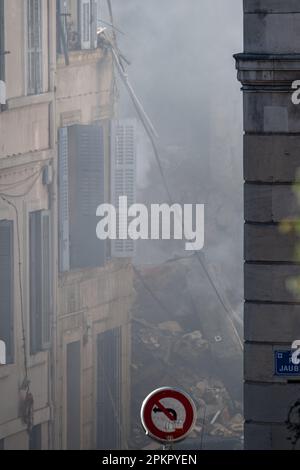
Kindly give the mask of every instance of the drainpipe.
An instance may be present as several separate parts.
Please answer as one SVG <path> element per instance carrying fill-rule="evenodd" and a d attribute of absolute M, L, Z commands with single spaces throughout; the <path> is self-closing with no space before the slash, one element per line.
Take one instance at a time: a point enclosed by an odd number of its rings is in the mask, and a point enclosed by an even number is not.
<path fill-rule="evenodd" d="M 58 217 L 57 178 L 57 144 L 56 113 L 56 19 L 56 1 L 48 0 L 48 24 L 49 29 L 48 33 L 49 55 L 49 91 L 54 94 L 50 105 L 49 120 L 49 145 L 53 152 L 53 158 L 52 162 L 53 172 L 53 180 L 49 190 L 49 204 L 51 209 L 52 221 L 52 257 L 53 301 L 52 305 L 53 313 L 52 317 L 50 363 L 49 372 L 49 390 L 51 414 L 49 444 L 50 449 L 58 449 L 56 428 L 57 426 L 57 412 L 56 408 L 57 404 L 57 330 L 58 304 L 57 294 L 58 290 Z"/>

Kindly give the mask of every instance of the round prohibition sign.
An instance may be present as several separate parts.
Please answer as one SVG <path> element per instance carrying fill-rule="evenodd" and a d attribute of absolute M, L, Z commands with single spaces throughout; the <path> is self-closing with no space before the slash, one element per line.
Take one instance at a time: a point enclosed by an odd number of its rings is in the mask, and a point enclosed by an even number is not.
<path fill-rule="evenodd" d="M 156 440 L 164 443 L 177 442 L 185 439 L 193 430 L 196 420 L 196 408 L 194 402 L 185 392 L 172 388 L 161 388 L 152 392 L 144 401 L 141 410 L 141 420 L 146 433 Z"/>

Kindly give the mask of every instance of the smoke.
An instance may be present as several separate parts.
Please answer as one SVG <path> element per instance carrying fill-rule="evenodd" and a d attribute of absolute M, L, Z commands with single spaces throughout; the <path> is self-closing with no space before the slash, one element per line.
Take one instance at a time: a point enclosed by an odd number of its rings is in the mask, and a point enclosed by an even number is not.
<path fill-rule="evenodd" d="M 235 299 L 241 298 L 242 285 L 242 97 L 236 77 L 233 54 L 242 49 L 242 3 L 238 0 L 151 0 L 142 2 L 138 0 L 114 0 L 113 4 L 116 26 L 126 34 L 118 34 L 119 45 L 122 51 L 131 62 L 128 72 L 134 89 L 141 99 L 159 134 L 165 171 L 175 199 L 182 200 L 185 196 L 191 202 L 206 203 L 206 255 L 225 289 L 236 292 Z M 147 137 L 141 129 L 139 145 L 138 174 L 139 200 L 150 203 L 159 200 L 166 200 L 166 196 Z M 171 243 L 163 250 L 149 242 L 143 242 L 143 247 L 139 251 L 139 262 L 150 262 L 162 260 L 174 251 Z M 132 117 L 135 113 L 124 89 L 120 85 L 121 97 L 120 116 Z"/>
<path fill-rule="evenodd" d="M 205 204 L 205 258 L 208 271 L 229 310 L 241 313 L 243 286 L 243 237 L 242 116 L 242 96 L 236 76 L 233 54 L 242 50 L 242 3 L 238 0 L 113 0 L 115 25 L 126 34 L 118 34 L 119 48 L 132 64 L 128 68 L 129 77 L 135 91 L 141 100 L 159 135 L 161 160 L 173 201 L 181 203 Z M 176 262 L 172 268 L 166 263 L 153 271 L 141 266 L 147 284 L 138 285 L 137 314 L 154 323 L 162 321 L 166 306 L 170 312 L 164 320 L 179 322 L 184 331 L 188 333 L 200 328 L 204 341 L 209 343 L 215 369 L 212 374 L 223 381 L 233 400 L 240 401 L 242 378 L 241 355 L 225 311 L 197 259 Z M 139 136 L 138 167 L 138 200 L 143 203 L 169 202 L 149 141 L 141 126 Z M 153 264 L 162 265 L 167 259 L 187 255 L 180 243 L 169 241 L 161 242 L 141 241 L 138 246 L 137 265 Z M 124 88 L 119 84 L 121 102 L 117 116 L 132 117 L 135 112 Z M 136 373 L 137 388 L 142 397 L 145 380 L 142 366 Z M 192 361 L 189 352 L 185 371 L 187 389 L 193 385 L 195 378 L 186 372 Z M 198 362 L 204 353 L 198 352 L 197 361 L 200 375 L 207 376 L 206 366 Z M 176 345 L 173 337 L 170 363 L 176 362 Z M 141 344 L 137 341 L 135 358 L 144 356 Z M 154 370 L 149 376 L 149 381 L 159 381 L 157 374 Z M 163 308 L 159 309 L 157 299 L 162 299 Z M 152 290 L 157 301 L 148 293 Z"/>

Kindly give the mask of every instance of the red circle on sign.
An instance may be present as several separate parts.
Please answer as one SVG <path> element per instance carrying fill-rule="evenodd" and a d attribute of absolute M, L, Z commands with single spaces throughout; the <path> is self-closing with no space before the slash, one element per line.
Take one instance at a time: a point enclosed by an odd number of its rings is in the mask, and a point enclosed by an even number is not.
<path fill-rule="evenodd" d="M 195 422 L 196 416 L 196 411 L 195 406 L 191 399 L 183 392 L 169 388 L 165 388 L 154 391 L 147 397 L 142 407 L 141 414 L 142 422 L 145 428 L 153 438 L 164 442 L 183 440 L 191 431 Z M 156 426 L 152 418 L 152 412 L 155 406 L 161 409 L 172 422 L 173 417 L 163 405 L 160 401 L 165 398 L 171 398 L 178 401 L 184 408 L 186 416 L 182 428 L 171 431 L 163 431 Z"/>

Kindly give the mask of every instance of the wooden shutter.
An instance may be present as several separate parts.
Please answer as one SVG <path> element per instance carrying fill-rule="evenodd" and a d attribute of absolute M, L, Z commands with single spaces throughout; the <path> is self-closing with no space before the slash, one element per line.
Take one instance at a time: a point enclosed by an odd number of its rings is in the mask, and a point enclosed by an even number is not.
<path fill-rule="evenodd" d="M 5 74 L 5 29 L 4 4 L 4 0 L 0 0 L 0 110 L 1 112 L 1 107 L 5 105 L 6 103 L 6 86 L 5 79 L 6 81 Z"/>
<path fill-rule="evenodd" d="M 42 349 L 47 349 L 50 347 L 51 335 L 52 304 L 52 272 L 51 227 L 51 215 L 49 211 L 42 211 L 40 215 L 41 217 L 41 272 L 42 276 L 41 279 L 42 301 L 42 333 L 41 331 L 42 339 Z"/>
<path fill-rule="evenodd" d="M 112 190 L 111 198 L 112 204 L 118 209 L 120 196 L 127 196 L 129 207 L 136 202 L 136 121 L 128 119 L 116 121 L 112 123 L 111 142 L 111 192 Z M 116 240 L 112 242 L 112 257 L 119 258 L 126 257 L 131 257 L 135 255 L 135 241 L 129 240 Z"/>
<path fill-rule="evenodd" d="M 29 260 L 30 258 L 29 267 L 30 297 L 30 345 L 31 353 L 34 354 L 40 350 L 42 345 L 41 332 L 42 328 L 41 319 L 41 259 L 40 261 L 41 253 L 41 241 L 40 232 L 41 230 L 39 213 L 35 212 L 29 215 Z"/>
<path fill-rule="evenodd" d="M 99 205 L 104 203 L 104 149 L 103 128 L 97 125 L 76 125 L 69 128 L 69 176 L 70 180 L 69 189 L 70 237 L 70 259 L 71 269 L 94 267 L 104 266 L 106 258 L 106 243 L 97 238 L 96 231 L 98 220 L 96 216 L 96 212 Z"/>
<path fill-rule="evenodd" d="M 28 94 L 38 94 L 42 92 L 42 61 L 43 57 L 42 50 L 42 5 L 41 0 L 27 0 L 27 79 L 27 90 Z"/>
<path fill-rule="evenodd" d="M 31 353 L 34 354 L 38 352 L 49 348 L 51 335 L 50 336 L 52 311 L 52 290 L 51 247 L 51 233 L 50 214 L 47 210 L 30 213 L 30 224 L 29 228 L 30 236 L 30 249 L 29 251 L 30 257 L 30 335 Z"/>
<path fill-rule="evenodd" d="M 66 128 L 59 129 L 58 140 L 59 166 L 59 260 L 60 272 L 67 272 L 70 268 L 69 223 L 69 179 L 68 156 L 68 129 Z"/>
<path fill-rule="evenodd" d="M 92 17 L 91 20 L 91 48 L 97 49 L 97 38 L 98 18 L 98 4 L 97 0 L 91 0 Z"/>
<path fill-rule="evenodd" d="M 0 80 L 5 81 L 5 29 L 4 4 L 4 0 L 0 0 Z"/>
<path fill-rule="evenodd" d="M 91 21 L 92 17 L 91 6 L 91 1 L 89 0 L 80 0 L 80 21 L 81 43 L 81 48 L 84 49 L 91 49 Z"/>
<path fill-rule="evenodd" d="M 13 363 L 14 359 L 14 329 L 13 306 L 14 291 L 13 284 L 13 268 L 14 264 L 13 243 L 13 221 L 0 221 L 0 340 L 4 341 L 6 346 L 6 363 Z"/>
<path fill-rule="evenodd" d="M 81 356 L 80 352 L 81 346 L 79 340 L 78 342 L 74 342 L 67 345 L 67 353 L 66 376 L 67 382 L 66 387 L 67 419 L 66 427 L 67 441 L 67 450 L 80 450 L 81 446 L 81 371 Z"/>
<path fill-rule="evenodd" d="M 105 332 L 99 335 L 97 341 L 97 358 L 98 362 L 97 369 L 97 449 L 102 450 L 112 449 L 111 450 L 119 449 L 121 445 L 122 414 L 121 397 L 121 385 L 122 381 L 121 364 L 122 353 L 121 328 L 117 328 Z"/>

